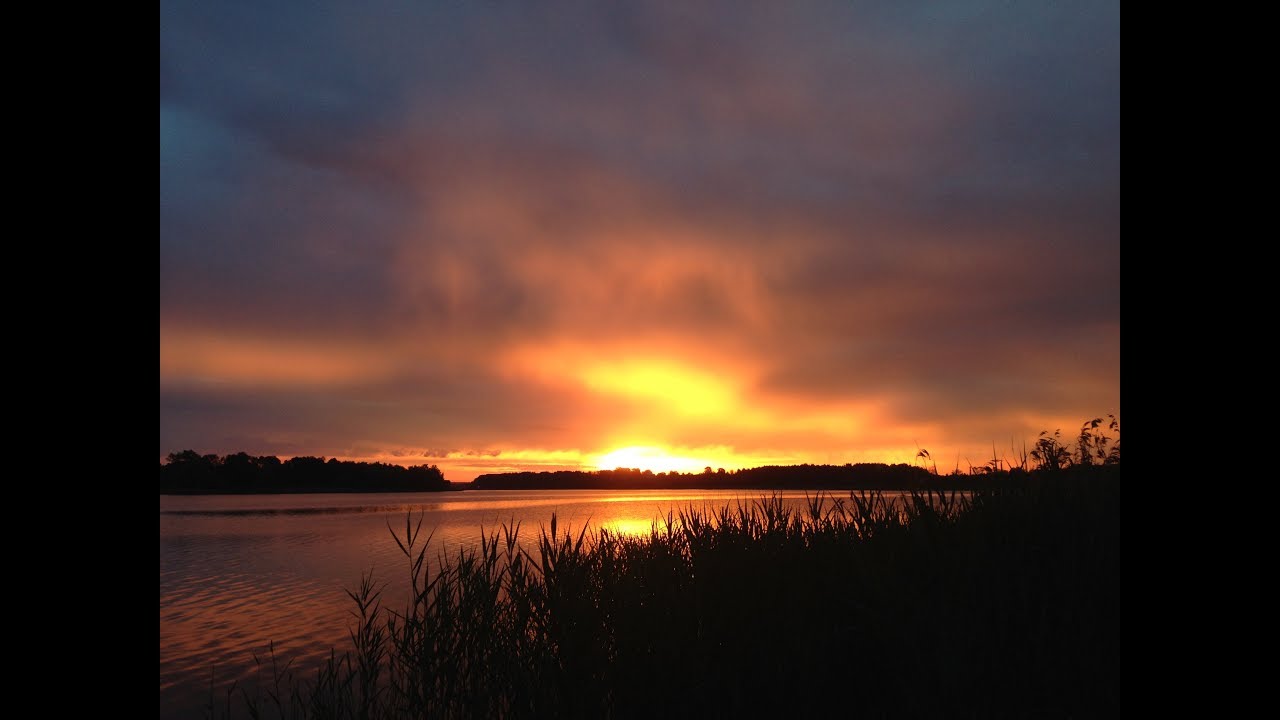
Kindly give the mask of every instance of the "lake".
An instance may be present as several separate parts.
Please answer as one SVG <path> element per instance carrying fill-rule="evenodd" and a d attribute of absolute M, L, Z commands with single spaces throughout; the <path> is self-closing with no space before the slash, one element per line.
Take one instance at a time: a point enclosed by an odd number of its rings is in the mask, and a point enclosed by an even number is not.
<path fill-rule="evenodd" d="M 291 662 L 295 675 L 309 680 L 334 647 L 340 654 L 350 647 L 347 632 L 354 606 L 344 590 L 356 588 L 365 572 L 384 584 L 383 608 L 402 609 L 408 592 L 408 564 L 387 526 L 403 535 L 407 516 L 422 520 L 422 533 L 434 532 L 428 559 L 477 544 L 481 531 L 499 530 L 502 523 L 522 522 L 521 537 L 531 542 L 556 512 L 558 529 L 605 528 L 622 533 L 647 534 L 652 524 L 668 512 L 690 507 L 717 507 L 761 499 L 769 491 L 737 490 L 654 490 L 632 491 L 572 490 L 472 491 L 429 493 L 160 496 L 160 718 L 202 718 L 212 696 L 222 707 L 229 686 L 252 687 L 259 677 L 255 655 L 263 662 L 261 678 L 272 678 L 268 648 L 273 642 L 278 663 Z M 786 504 L 799 509 L 807 504 L 804 491 L 778 492 Z"/>

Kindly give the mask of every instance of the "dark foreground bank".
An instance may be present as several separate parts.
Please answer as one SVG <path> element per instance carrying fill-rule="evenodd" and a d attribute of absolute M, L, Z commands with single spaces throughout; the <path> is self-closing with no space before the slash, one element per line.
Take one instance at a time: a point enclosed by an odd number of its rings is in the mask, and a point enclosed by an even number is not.
<path fill-rule="evenodd" d="M 538 538 L 511 527 L 485 539 L 480 548 L 440 562 L 422 552 L 428 531 L 410 522 L 396 531 L 417 591 L 413 602 L 379 596 L 376 577 L 353 591 L 353 648 L 316 675 L 265 677 L 261 688 L 214 692 L 208 714 L 267 717 L 770 717 L 828 713 L 856 717 L 1108 717 L 1120 711 L 1120 473 L 1118 464 L 1033 473 L 971 495 L 916 493 L 897 504 L 877 492 L 816 499 L 803 514 L 768 500 L 707 514 L 686 510 L 643 539 L 552 527 Z"/>

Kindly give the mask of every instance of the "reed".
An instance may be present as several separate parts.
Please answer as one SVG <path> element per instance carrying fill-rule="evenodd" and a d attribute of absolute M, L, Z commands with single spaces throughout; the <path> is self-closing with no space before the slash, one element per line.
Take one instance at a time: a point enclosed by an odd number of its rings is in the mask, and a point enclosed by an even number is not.
<path fill-rule="evenodd" d="M 641 537 L 550 523 L 528 538 L 516 523 L 482 533 L 478 547 L 431 558 L 419 518 L 389 532 L 405 557 L 411 592 L 402 605 L 392 604 L 370 574 L 349 594 L 354 606 L 350 651 L 337 655 L 311 680 L 294 681 L 286 669 L 255 694 L 242 690 L 243 708 L 251 718 L 463 718 L 707 716 L 804 716 L 820 713 L 875 717 L 1109 716 L 1119 709 L 1120 660 L 1119 465 L 1094 462 L 1012 473 L 976 492 L 851 493 L 847 498 L 818 493 L 796 512 L 775 495 L 719 508 L 690 506 L 671 512 Z M 235 709 L 211 703 L 210 715 L 231 716 Z M 1096 441 L 1088 447 L 1094 458 L 1107 457 Z"/>

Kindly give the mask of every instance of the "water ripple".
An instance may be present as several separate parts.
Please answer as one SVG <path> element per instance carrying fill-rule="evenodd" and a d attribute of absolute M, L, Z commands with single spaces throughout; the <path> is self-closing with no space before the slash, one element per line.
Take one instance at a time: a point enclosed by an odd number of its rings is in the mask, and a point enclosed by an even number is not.
<path fill-rule="evenodd" d="M 441 552 L 451 555 L 475 544 L 482 530 L 491 534 L 505 523 L 522 522 L 522 537 L 536 536 L 556 511 L 561 531 L 589 525 L 643 533 L 670 508 L 692 504 L 733 502 L 737 493 L 630 492 L 621 497 L 600 491 L 453 492 L 439 502 L 423 503 L 420 496 L 214 496 L 162 497 L 160 511 L 160 718 L 200 717 L 211 701 L 222 706 L 233 683 L 237 693 L 272 677 L 272 659 L 300 679 L 313 674 L 336 650 L 339 655 L 350 647 L 351 603 L 344 590 L 357 587 L 363 575 L 371 571 L 384 584 L 383 607 L 399 609 L 408 597 L 408 563 L 392 539 L 392 531 L 404 536 L 406 519 L 422 520 L 422 538 L 434 531 L 428 555 L 434 565 Z M 801 505 L 803 494 L 794 493 L 791 501 Z M 749 501 L 759 493 L 742 495 Z"/>

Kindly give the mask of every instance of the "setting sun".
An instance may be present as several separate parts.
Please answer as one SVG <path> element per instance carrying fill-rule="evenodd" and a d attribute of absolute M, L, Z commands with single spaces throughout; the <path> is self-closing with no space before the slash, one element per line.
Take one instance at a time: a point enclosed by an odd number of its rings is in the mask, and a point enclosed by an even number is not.
<path fill-rule="evenodd" d="M 598 457 L 594 462 L 595 468 L 603 470 L 622 468 L 630 468 L 655 472 L 699 472 L 716 463 L 711 459 L 675 455 L 656 447 L 646 446 L 631 446 L 618 449 Z"/>
<path fill-rule="evenodd" d="M 159 5 L 159 720 L 218 714 L 420 717 L 909 716 L 1116 716 L 1122 694 L 1119 471 L 1121 242 L 1120 2 L 779 2 L 775 0 L 305 3 L 166 1 Z M 855 692 L 812 692 L 855 680 Z"/>

